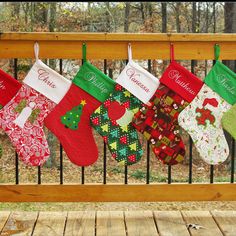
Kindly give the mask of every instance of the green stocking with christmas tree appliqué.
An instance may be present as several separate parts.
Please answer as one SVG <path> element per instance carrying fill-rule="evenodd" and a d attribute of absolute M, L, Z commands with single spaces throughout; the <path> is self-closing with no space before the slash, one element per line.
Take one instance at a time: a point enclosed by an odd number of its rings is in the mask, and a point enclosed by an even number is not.
<path fill-rule="evenodd" d="M 91 116 L 91 124 L 96 131 L 101 135 L 107 144 L 112 156 L 119 164 L 130 165 L 137 163 L 141 159 L 143 152 L 141 144 L 138 137 L 138 133 L 131 123 L 134 115 L 144 104 L 148 103 L 159 85 L 159 80 L 152 75 L 147 71 L 137 64 L 133 62 L 131 54 L 131 47 L 130 44 L 128 48 L 129 62 L 116 80 L 117 83 L 114 92 L 110 94 L 109 98 L 105 100 L 103 104 L 98 108 L 95 111 Z"/>
<path fill-rule="evenodd" d="M 229 69 L 219 61 L 219 46 L 215 44 L 215 56 L 216 62 L 204 80 L 205 84 L 204 85 L 196 97 L 179 115 L 179 125 L 186 130 L 191 136 L 195 145 L 203 160 L 209 164 L 219 164 L 225 161 L 229 155 L 229 148 L 222 127 L 221 120 L 224 113 L 228 111 L 236 100 L 236 82 L 235 77 Z"/>

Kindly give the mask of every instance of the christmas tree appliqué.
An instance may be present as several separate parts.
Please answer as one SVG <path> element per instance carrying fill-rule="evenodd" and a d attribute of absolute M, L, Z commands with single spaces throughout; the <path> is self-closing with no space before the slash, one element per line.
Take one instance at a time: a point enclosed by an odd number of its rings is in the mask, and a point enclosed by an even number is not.
<path fill-rule="evenodd" d="M 61 121 L 63 125 L 64 124 L 66 128 L 69 128 L 73 130 L 77 130 L 78 129 L 78 125 L 80 121 L 83 109 L 83 107 L 86 105 L 86 101 L 82 99 L 80 105 L 77 106 L 72 108 L 72 110 L 68 111 L 65 115 L 61 117 Z"/>

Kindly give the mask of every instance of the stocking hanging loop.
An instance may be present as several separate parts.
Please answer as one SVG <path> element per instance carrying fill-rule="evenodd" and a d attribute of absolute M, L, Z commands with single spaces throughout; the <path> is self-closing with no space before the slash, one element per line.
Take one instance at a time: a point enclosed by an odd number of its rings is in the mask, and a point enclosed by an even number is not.
<path fill-rule="evenodd" d="M 174 60 L 174 46 L 172 42 L 170 45 L 170 59 L 172 63 Z"/>
<path fill-rule="evenodd" d="M 38 42 L 35 42 L 34 47 L 34 52 L 36 61 L 40 60 L 39 59 L 39 46 Z"/>
<path fill-rule="evenodd" d="M 131 61 L 132 59 L 132 52 L 131 43 L 129 43 L 128 46 L 128 60 Z"/>
<path fill-rule="evenodd" d="M 214 46 L 214 50 L 215 60 L 218 61 L 219 59 L 220 52 L 220 48 L 219 44 L 215 44 Z"/>
<path fill-rule="evenodd" d="M 82 57 L 84 58 L 82 58 L 85 63 L 87 60 L 86 56 L 87 50 L 87 48 L 86 43 L 83 43 L 82 50 Z"/>

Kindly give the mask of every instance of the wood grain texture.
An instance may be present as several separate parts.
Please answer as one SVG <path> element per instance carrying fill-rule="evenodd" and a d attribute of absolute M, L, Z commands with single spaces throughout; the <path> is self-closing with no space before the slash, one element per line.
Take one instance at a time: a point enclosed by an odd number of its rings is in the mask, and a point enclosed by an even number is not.
<path fill-rule="evenodd" d="M 178 235 L 185 236 L 190 236 L 189 232 L 184 221 L 180 212 L 178 211 L 154 211 L 154 215 L 158 230 L 160 235 L 163 236 L 174 236 Z"/>
<path fill-rule="evenodd" d="M 5 202 L 118 202 L 122 201 L 129 202 L 144 202 L 167 201 L 236 201 L 236 184 L 178 184 L 172 183 L 174 184 L 131 184 L 127 185 L 123 184 L 109 184 L 105 185 L 101 184 L 89 184 L 83 185 L 69 184 L 61 185 L 57 184 L 27 185 L 0 185 L 0 201 Z"/>
<path fill-rule="evenodd" d="M 211 42 L 220 41 L 232 41 L 230 42 L 236 41 L 236 34 L 232 33 L 217 33 L 213 34 L 209 33 L 200 33 L 196 34 L 192 33 L 106 33 L 108 32 L 93 33 L 83 32 L 85 33 L 63 32 L 19 32 L 5 32 L 0 34 L 0 40 L 14 40 L 12 41 L 21 40 L 26 40 L 49 41 L 85 41 L 83 40 L 90 41 L 200 41 L 198 42 L 205 41 L 213 41 Z"/>
<path fill-rule="evenodd" d="M 65 224 L 66 222 L 67 212 L 40 212 L 36 224 L 33 234 L 35 236 L 62 236 L 64 233 Z"/>
<path fill-rule="evenodd" d="M 36 212 L 14 212 L 12 213 L 11 213 L 3 229 L 2 228 L 1 236 L 17 235 L 21 235 L 28 236 L 32 235 L 33 230 L 35 225 L 36 219 L 37 221 L 38 213 Z"/>
<path fill-rule="evenodd" d="M 124 213 L 121 211 L 98 211 L 97 214 L 97 236 L 111 236 L 109 235 L 116 236 L 126 236 L 125 226 L 124 217 Z"/>
<path fill-rule="evenodd" d="M 235 236 L 236 234 L 236 211 L 218 211 L 214 210 L 216 211 L 211 211 L 211 213 L 213 217 L 217 223 L 218 226 L 221 230 L 225 236 Z"/>
<path fill-rule="evenodd" d="M 212 217 L 209 211 L 182 211 L 182 213 L 183 217 L 187 224 L 191 223 L 192 224 L 197 224 L 202 226 L 205 227 L 197 230 L 195 229 L 190 229 L 190 232 L 192 236 L 223 236 L 223 235 Z"/>
<path fill-rule="evenodd" d="M 0 232 L 1 232 L 3 228 L 7 221 L 10 214 L 10 211 L 0 211 Z"/>
<path fill-rule="evenodd" d="M 68 214 L 65 231 L 65 236 L 78 236 L 95 235 L 95 211 L 70 211 L 72 212 L 68 212 Z"/>
<path fill-rule="evenodd" d="M 125 211 L 125 219 L 127 230 L 127 232 L 128 236 L 155 236 L 159 235 L 156 228 L 155 222 L 153 217 L 153 213 L 150 211 Z"/>
<path fill-rule="evenodd" d="M 236 34 L 151 34 L 132 34 L 87 33 L 4 33 L 0 35 L 0 58 L 34 58 L 33 46 L 36 41 L 39 41 L 40 49 L 39 57 L 43 59 L 45 58 L 78 59 L 82 59 L 82 43 L 87 42 L 87 59 L 127 59 L 127 47 L 128 43 L 132 43 L 133 59 L 170 59 L 170 42 L 174 43 L 175 51 L 175 58 L 178 60 L 188 60 L 193 59 L 197 60 L 214 59 L 214 44 L 217 43 L 220 45 L 221 49 L 220 59 L 236 59 Z"/>

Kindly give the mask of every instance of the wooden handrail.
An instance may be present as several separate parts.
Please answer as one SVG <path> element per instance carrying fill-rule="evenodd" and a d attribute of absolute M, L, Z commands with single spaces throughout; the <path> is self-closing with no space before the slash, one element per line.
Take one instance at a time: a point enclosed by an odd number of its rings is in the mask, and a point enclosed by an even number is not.
<path fill-rule="evenodd" d="M 56 184 L 47 184 L 39 185 L 33 184 L 9 185 L 0 184 L 0 202 L 123 202 L 145 202 L 168 201 L 236 201 L 236 184 L 227 184 L 223 183 L 211 184 L 178 184 L 174 183 L 172 184 L 131 184 L 127 185 L 123 184 L 87 184 L 83 185 L 77 184 L 66 184 L 62 185 Z"/>
<path fill-rule="evenodd" d="M 174 43 L 176 60 L 214 60 L 214 44 L 219 43 L 221 50 L 220 59 L 229 60 L 236 60 L 236 34 L 179 34 L 121 33 L 50 33 L 46 32 L 22 33 L 15 33 L 8 32 L 4 33 L 0 33 L 0 58 L 34 58 L 33 44 L 38 40 L 40 47 L 39 58 L 64 59 L 82 59 L 82 43 L 87 42 L 87 59 L 112 59 L 114 60 L 127 59 L 127 43 L 132 43 L 133 59 L 158 59 L 169 60 L 170 52 L 170 43 Z M 203 184 L 172 184 L 97 184 L 43 184 L 39 185 L 33 184 L 0 184 L 0 201 L 5 202 L 87 202 L 97 202 L 101 201 L 108 202 L 124 201 L 131 202 L 135 201 L 140 202 L 147 201 L 225 201 L 236 200 L 236 184 L 225 183 Z"/>
<path fill-rule="evenodd" d="M 171 42 L 182 41 L 195 41 L 199 42 L 206 41 L 210 41 L 214 42 L 216 41 L 223 42 L 225 41 L 232 42 L 236 41 L 236 34 L 229 34 L 218 33 L 214 34 L 208 33 L 198 33 L 200 34 L 192 33 L 84 33 L 50 32 L 31 32 L 33 33 L 25 32 L 16 33 L 8 32 L 0 33 L 0 40 L 23 40 L 54 41 L 84 41 L 82 40 L 89 41 L 129 41 L 133 42 L 138 41 L 145 41 L 149 42 L 154 41 L 167 41 Z"/>
<path fill-rule="evenodd" d="M 213 47 L 216 42 L 221 46 L 221 52 L 220 59 L 229 60 L 235 60 L 236 56 L 236 34 L 180 34 L 132 33 L 67 33 L 63 32 L 53 33 L 49 32 L 17 33 L 6 32 L 0 34 L 0 58 L 34 58 L 33 49 L 33 45 L 35 41 L 38 41 L 40 45 L 40 58 L 81 59 L 81 46 L 83 42 L 86 42 L 88 46 L 88 59 L 127 59 L 127 43 L 132 42 L 133 56 L 134 59 L 160 59 L 169 60 L 169 46 L 171 42 L 174 43 L 175 49 L 175 58 L 178 60 L 197 60 L 214 59 L 214 52 Z"/>

